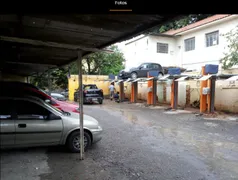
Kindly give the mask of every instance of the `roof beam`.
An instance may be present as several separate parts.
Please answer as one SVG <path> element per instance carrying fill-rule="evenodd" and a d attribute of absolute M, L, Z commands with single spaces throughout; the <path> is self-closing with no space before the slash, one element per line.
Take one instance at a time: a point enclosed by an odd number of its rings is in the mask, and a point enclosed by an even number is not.
<path fill-rule="evenodd" d="M 93 48 L 78 46 L 79 45 L 64 44 L 53 42 L 41 41 L 37 40 L 27 39 L 15 37 L 4 36 L 0 36 L 0 41 L 14 42 L 19 43 L 28 44 L 36 46 L 40 46 L 51 47 L 64 49 L 77 50 L 81 50 L 95 52 L 101 51 L 110 53 L 114 52 L 111 50 L 103 49 Z"/>
<path fill-rule="evenodd" d="M 27 65 L 38 65 L 50 67 L 57 67 L 57 65 L 49 64 L 41 63 L 27 62 L 22 62 L 12 61 L 8 61 L 5 63 L 9 64 L 7 63 L 12 64 Z"/>

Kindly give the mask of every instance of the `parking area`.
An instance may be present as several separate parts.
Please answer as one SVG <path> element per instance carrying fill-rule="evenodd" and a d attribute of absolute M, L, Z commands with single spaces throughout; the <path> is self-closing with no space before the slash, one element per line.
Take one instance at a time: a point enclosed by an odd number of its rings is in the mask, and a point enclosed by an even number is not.
<path fill-rule="evenodd" d="M 88 150 L 85 154 L 85 160 L 81 161 L 78 153 L 69 153 L 62 147 L 30 148 L 26 149 L 4 150 L 1 154 L 1 180 L 5 180 L 60 179 L 70 180 L 75 179 L 101 179 L 118 179 L 122 180 L 133 179 L 167 179 L 180 179 L 203 180 L 218 179 L 235 180 L 238 176 L 238 121 L 205 120 L 202 116 L 196 116 L 192 113 L 185 111 L 181 111 L 178 113 L 169 113 L 162 108 L 155 108 L 145 107 L 139 104 L 117 103 L 107 100 L 103 105 L 85 105 L 84 109 L 85 113 L 97 119 L 104 128 L 103 139 Z"/>

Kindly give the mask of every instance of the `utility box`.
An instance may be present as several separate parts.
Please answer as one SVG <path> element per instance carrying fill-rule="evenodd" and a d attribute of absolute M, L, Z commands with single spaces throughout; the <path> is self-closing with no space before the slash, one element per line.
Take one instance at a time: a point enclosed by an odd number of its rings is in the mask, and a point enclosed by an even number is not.
<path fill-rule="evenodd" d="M 181 69 L 179 68 L 168 68 L 168 74 L 171 75 L 180 75 L 181 73 Z"/>
<path fill-rule="evenodd" d="M 204 95 L 210 94 L 210 88 L 208 87 L 204 87 L 202 93 Z"/>

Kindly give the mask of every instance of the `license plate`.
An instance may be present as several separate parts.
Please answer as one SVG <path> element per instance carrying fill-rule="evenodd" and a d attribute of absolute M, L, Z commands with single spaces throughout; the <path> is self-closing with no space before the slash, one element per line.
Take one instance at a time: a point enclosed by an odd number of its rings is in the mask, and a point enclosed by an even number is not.
<path fill-rule="evenodd" d="M 97 98 L 93 98 L 92 100 L 95 101 L 97 101 Z"/>

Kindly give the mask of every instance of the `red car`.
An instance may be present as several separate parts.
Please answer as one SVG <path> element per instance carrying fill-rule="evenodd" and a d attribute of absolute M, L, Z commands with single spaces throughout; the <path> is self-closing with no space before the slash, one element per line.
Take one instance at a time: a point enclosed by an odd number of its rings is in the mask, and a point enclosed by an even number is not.
<path fill-rule="evenodd" d="M 68 112 L 72 112 L 79 113 L 79 106 L 76 105 L 68 102 L 63 101 L 59 101 L 50 96 L 44 92 L 44 91 L 29 87 L 25 87 L 25 89 L 32 91 L 38 94 L 42 97 L 43 97 L 43 100 L 48 100 L 46 99 L 50 100 L 49 103 L 54 106 L 61 110 Z"/>
<path fill-rule="evenodd" d="M 61 110 L 68 112 L 72 112 L 79 113 L 79 106 L 76 105 L 71 103 L 59 101 L 50 96 L 46 93 L 40 89 L 33 85 L 28 83 L 19 82 L 7 81 L 0 81 L 0 94 L 4 94 L 7 96 L 13 96 L 18 95 L 16 96 L 28 95 L 37 97 L 45 101 L 49 99 L 49 103 L 54 106 Z"/>

